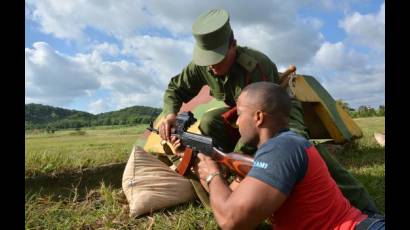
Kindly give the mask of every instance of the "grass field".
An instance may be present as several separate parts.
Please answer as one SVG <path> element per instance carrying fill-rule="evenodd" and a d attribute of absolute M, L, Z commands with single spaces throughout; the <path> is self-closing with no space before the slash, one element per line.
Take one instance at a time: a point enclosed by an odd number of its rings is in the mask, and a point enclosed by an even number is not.
<path fill-rule="evenodd" d="M 378 208 L 384 214 L 385 202 L 385 154 L 384 147 L 380 147 L 373 136 L 375 132 L 385 132 L 385 121 L 384 117 L 372 117 L 368 118 L 360 118 L 354 119 L 362 129 L 364 137 L 356 141 L 350 146 L 346 147 L 344 152 L 335 155 L 339 162 L 347 168 L 367 189 L 370 194 L 374 199 Z"/>
<path fill-rule="evenodd" d="M 212 214 L 196 201 L 169 209 L 164 210 L 136 219 L 129 219 L 128 214 L 128 206 L 120 187 L 113 187 L 102 182 L 98 187 L 87 190 L 85 196 L 80 196 L 77 188 L 73 187 L 68 195 L 54 194 L 45 195 L 40 192 L 26 190 L 25 205 L 25 211 L 26 229 L 218 229 Z M 84 129 L 85 135 L 74 131 L 63 131 L 52 134 L 26 134 L 26 177 L 43 174 L 53 174 L 64 171 L 77 170 L 78 168 L 93 167 L 103 164 L 114 162 L 126 162 L 133 144 L 142 144 L 137 139 L 138 135 L 144 130 L 145 126 L 133 127 Z M 384 116 L 374 118 L 360 118 L 355 120 L 364 132 L 364 137 L 345 147 L 343 151 L 335 155 L 338 159 L 358 180 L 364 184 L 375 201 L 378 208 L 384 213 L 384 178 L 385 174 L 384 149 L 377 144 L 373 137 L 373 132 L 384 132 Z"/>
<path fill-rule="evenodd" d="M 53 134 L 49 133 L 32 133 L 26 134 L 25 141 L 25 176 L 28 177 L 47 174 L 55 174 L 85 168 L 95 167 L 103 164 L 121 162 L 126 162 L 133 145 L 141 145 L 139 136 L 143 133 L 148 125 L 147 124 L 129 127 L 103 127 L 83 129 L 78 131 L 72 130 L 57 131 Z"/>

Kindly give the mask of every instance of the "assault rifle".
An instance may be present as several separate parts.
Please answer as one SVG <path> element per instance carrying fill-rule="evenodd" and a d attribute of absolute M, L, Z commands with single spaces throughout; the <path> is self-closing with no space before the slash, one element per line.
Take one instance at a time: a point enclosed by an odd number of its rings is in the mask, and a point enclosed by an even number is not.
<path fill-rule="evenodd" d="M 253 164 L 253 157 L 239 153 L 225 153 L 218 149 L 214 141 L 211 137 L 206 136 L 186 131 L 196 120 L 191 112 L 182 112 L 177 115 L 176 120 L 176 125 L 175 130 L 170 134 L 176 136 L 180 139 L 182 144 L 185 149 L 181 162 L 176 169 L 176 172 L 183 176 L 188 172 L 194 162 L 198 152 L 200 152 L 210 157 L 214 160 L 225 165 L 239 176 L 242 177 L 246 176 Z M 152 121 L 147 129 L 152 132 L 159 133 L 158 130 L 153 128 L 153 124 Z"/>

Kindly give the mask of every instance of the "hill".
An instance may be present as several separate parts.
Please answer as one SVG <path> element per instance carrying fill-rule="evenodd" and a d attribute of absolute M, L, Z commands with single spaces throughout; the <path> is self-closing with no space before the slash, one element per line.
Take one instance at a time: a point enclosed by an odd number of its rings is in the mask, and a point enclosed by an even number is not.
<path fill-rule="evenodd" d="M 116 111 L 108 112 L 95 115 L 90 113 L 76 110 L 72 110 L 40 104 L 25 104 L 25 128 L 28 129 L 50 129 L 48 130 L 71 128 L 76 128 L 105 125 L 128 125 L 144 123 L 148 123 L 159 115 L 162 109 L 144 106 L 135 106 L 126 108 Z"/>

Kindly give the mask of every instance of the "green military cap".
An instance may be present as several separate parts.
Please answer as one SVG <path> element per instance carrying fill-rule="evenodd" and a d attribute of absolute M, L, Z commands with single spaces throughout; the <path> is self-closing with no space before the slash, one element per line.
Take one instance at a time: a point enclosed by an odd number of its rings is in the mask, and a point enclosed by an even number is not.
<path fill-rule="evenodd" d="M 229 39 L 232 32 L 229 22 L 229 13 L 222 9 L 214 9 L 200 15 L 193 24 L 192 29 L 193 35 L 196 41 L 194 48 L 193 57 L 193 62 L 200 66 L 204 66 L 216 64 L 222 61 L 227 53 L 229 46 Z"/>

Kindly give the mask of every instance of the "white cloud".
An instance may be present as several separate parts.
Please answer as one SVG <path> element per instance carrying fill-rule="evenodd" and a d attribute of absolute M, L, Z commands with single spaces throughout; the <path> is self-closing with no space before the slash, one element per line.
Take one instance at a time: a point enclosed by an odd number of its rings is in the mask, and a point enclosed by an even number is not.
<path fill-rule="evenodd" d="M 100 114 L 98 113 L 106 112 L 111 110 L 110 101 L 107 101 L 107 99 L 99 99 L 95 101 L 90 103 L 88 106 L 88 112 L 95 114 Z"/>
<path fill-rule="evenodd" d="M 367 71 L 367 66 L 369 61 L 367 56 L 362 53 L 360 53 L 352 49 L 348 49 L 342 42 L 333 43 L 325 42 L 318 51 L 315 55 L 313 60 L 316 66 L 316 68 L 320 68 L 325 70 L 344 71 L 348 70 L 350 72 L 360 72 Z"/>
<path fill-rule="evenodd" d="M 251 47 L 259 50 L 269 56 L 272 61 L 278 65 L 283 65 L 287 66 L 290 64 L 302 65 L 309 61 L 319 48 L 322 41 L 320 34 L 310 29 L 305 29 L 300 26 L 295 26 L 283 31 L 278 31 L 269 27 L 262 25 L 253 26 L 243 27 L 237 30 L 237 36 L 238 44 Z"/>
<path fill-rule="evenodd" d="M 173 76 L 179 71 L 183 62 L 177 60 L 184 52 L 188 54 L 188 43 L 166 39 L 154 38 L 136 38 L 137 40 L 130 41 L 130 45 L 125 53 L 137 52 L 143 61 L 140 65 L 125 60 L 115 61 L 107 61 L 103 58 L 103 54 L 109 53 L 117 55 L 121 52 L 116 45 L 105 43 L 96 45 L 90 53 L 83 54 L 79 53 L 74 56 L 65 56 L 57 52 L 48 44 L 43 42 L 35 43 L 32 49 L 26 47 L 26 103 L 42 103 L 57 106 L 67 106 L 80 98 L 92 97 L 98 89 L 110 90 L 110 99 L 97 100 L 89 104 L 88 110 L 93 113 L 104 112 L 110 108 L 119 109 L 135 105 L 162 106 L 162 95 L 172 74 L 164 75 L 164 73 L 172 71 Z M 151 58 L 158 59 L 162 56 L 163 62 L 156 63 Z M 178 53 L 166 51 L 172 51 L 171 47 L 180 48 Z M 137 42 L 143 46 L 132 47 L 132 42 Z M 169 69 L 161 67 L 169 65 Z M 173 67 L 173 63 L 180 66 Z M 164 65 L 163 61 L 168 63 Z"/>
<path fill-rule="evenodd" d="M 357 12 L 355 12 L 339 22 L 339 26 L 343 28 L 347 33 L 351 40 L 359 44 L 364 45 L 371 48 L 378 49 L 384 51 L 385 43 L 385 2 L 380 7 L 379 13 L 373 14 L 367 14 L 363 15 Z"/>
<path fill-rule="evenodd" d="M 355 8 L 359 6 L 360 7 L 366 7 L 371 5 L 375 2 L 371 0 L 306 0 L 306 5 L 305 3 L 306 8 L 315 12 L 323 12 L 327 13 L 340 12 L 346 13 L 350 12 Z"/>
<path fill-rule="evenodd" d="M 146 7 L 147 9 L 157 21 L 159 27 L 164 27 L 174 33 L 190 34 L 192 25 L 195 19 L 202 13 L 211 9 L 222 8 L 227 10 L 230 14 L 231 23 L 236 24 L 239 26 L 248 26 L 254 24 L 263 24 L 273 26 L 277 28 L 287 28 L 295 18 L 297 10 L 307 1 L 294 0 L 296 1 L 264 0 L 258 1 L 256 5 L 253 1 L 238 1 L 234 0 L 224 1 L 215 0 L 203 1 L 173 1 L 171 5 L 168 1 L 160 0 L 153 0 L 146 3 Z"/>
<path fill-rule="evenodd" d="M 162 100 L 164 92 L 164 90 L 163 89 L 159 90 L 159 89 L 154 88 L 149 91 L 142 93 L 141 93 L 137 91 L 131 94 L 129 94 L 119 91 L 113 91 L 113 101 L 116 105 L 116 109 L 119 109 L 136 105 L 149 106 L 160 108 L 163 104 Z"/>
<path fill-rule="evenodd" d="M 297 10 L 308 1 L 258 1 L 258 5 L 249 1 L 231 1 L 221 2 L 216 0 L 208 1 L 175 1 L 171 3 L 161 0 L 155 0 L 146 2 L 129 0 L 120 2 L 104 0 L 96 1 L 65 1 L 41 0 L 37 1 L 28 1 L 30 6 L 33 10 L 33 19 L 39 22 L 44 32 L 52 34 L 56 37 L 74 40 L 84 40 L 86 28 L 94 28 L 106 34 L 115 36 L 121 40 L 125 41 L 147 28 L 162 29 L 171 33 L 175 37 L 191 37 L 191 30 L 192 24 L 199 14 L 213 8 L 226 8 L 230 13 L 232 26 L 241 45 L 252 46 L 268 54 L 278 64 L 288 65 L 290 61 L 299 64 L 305 63 L 322 43 L 318 30 L 322 22 L 316 18 L 298 19 Z M 290 47 L 295 48 L 294 52 L 287 52 Z"/>
<path fill-rule="evenodd" d="M 336 43 L 324 42 L 314 57 L 304 68 L 307 73 L 316 77 L 334 98 L 346 100 L 351 106 L 356 108 L 361 105 L 369 105 L 373 107 L 377 107 L 385 104 L 385 70 L 384 43 L 385 29 L 384 2 L 377 13 L 363 15 L 357 12 L 352 13 L 342 20 L 339 21 L 339 26 L 345 29 L 348 37 L 344 40 Z M 364 46 L 370 48 L 369 51 L 365 51 L 353 48 L 352 43 Z"/>
<path fill-rule="evenodd" d="M 347 46 L 342 42 L 332 43 L 324 42 L 312 60 L 308 64 L 303 66 L 299 72 L 307 75 L 311 75 L 315 77 L 332 96 L 335 99 L 342 99 L 349 103 L 351 107 L 357 107 L 361 105 L 369 105 L 375 107 L 384 103 L 385 67 L 384 62 L 384 58 L 376 57 L 370 53 L 361 53 Z"/>
<path fill-rule="evenodd" d="M 323 21 L 317 18 L 311 17 L 307 17 L 303 19 L 303 23 L 310 28 L 312 28 L 316 30 L 319 30 L 323 25 L 324 24 Z"/>
<path fill-rule="evenodd" d="M 105 99 L 104 103 L 110 104 L 110 106 L 100 107 L 99 112 L 104 112 L 110 108 L 115 109 L 120 109 L 126 107 L 137 105 L 155 106 L 158 107 L 162 105 L 162 95 L 165 88 L 165 82 L 161 82 L 155 75 L 149 73 L 145 66 L 141 66 L 129 61 L 122 60 L 120 61 L 108 61 L 100 60 L 97 70 L 98 74 L 98 78 L 101 84 L 101 89 L 109 90 L 110 94 L 109 100 Z M 83 58 L 92 59 L 95 53 L 93 52 Z M 94 107 L 98 105 L 97 103 Z"/>
<path fill-rule="evenodd" d="M 368 105 L 376 108 L 380 105 L 385 105 L 385 78 L 384 67 L 380 68 L 375 67 L 367 73 L 360 74 L 348 72 L 344 75 L 340 75 L 339 78 L 328 78 L 323 82 L 323 86 L 330 92 L 335 99 L 339 99 L 340 98 L 348 102 L 350 106 L 356 108 L 362 105 Z M 340 71 L 339 74 L 343 74 Z"/>
<path fill-rule="evenodd" d="M 99 88 L 100 84 L 97 79 L 97 75 L 87 66 L 79 60 L 75 58 L 65 56 L 55 51 L 49 44 L 42 42 L 33 43 L 33 49 L 27 48 L 25 50 L 25 64 L 26 94 L 27 102 L 46 102 L 50 104 L 59 105 L 70 103 L 77 97 L 86 96 L 87 94 L 86 90 L 94 90 Z"/>
<path fill-rule="evenodd" d="M 177 39 L 147 36 L 137 36 L 125 40 L 123 46 L 123 53 L 131 55 L 135 57 L 140 61 L 144 73 L 148 74 L 155 81 L 165 89 L 165 87 L 168 83 L 171 77 L 181 72 L 182 69 L 189 63 L 192 58 L 193 43 L 193 39 Z"/>
<path fill-rule="evenodd" d="M 77 40 L 85 40 L 84 30 L 90 27 L 101 31 L 107 34 L 121 37 L 130 35 L 135 32 L 136 27 L 144 26 L 149 23 L 146 19 L 142 4 L 137 0 L 124 0 L 120 1 L 100 0 L 81 1 L 81 0 L 62 1 L 56 0 L 27 0 L 26 2 L 33 11 L 32 19 L 38 22 L 41 26 L 43 32 L 51 34 L 58 38 Z"/>
<path fill-rule="evenodd" d="M 297 16 L 298 9 L 304 5 L 306 1 L 258 1 L 258 5 L 250 1 L 223 1 L 207 1 L 196 2 L 188 1 L 177 1 L 172 4 L 165 4 L 160 1 L 148 1 L 147 8 L 151 10 L 159 18 L 159 22 L 174 33 L 182 33 L 190 36 L 192 24 L 198 15 L 209 9 L 216 8 L 223 8 L 228 10 L 230 14 L 230 22 L 239 45 L 248 46 L 252 48 L 258 49 L 269 56 L 277 65 L 287 65 L 294 63 L 301 65 L 307 62 L 321 45 L 322 41 L 321 35 L 318 31 L 322 24 L 320 20 L 316 18 L 310 17 L 306 19 L 300 18 Z M 288 51 L 292 48 L 292 52 Z"/>
<path fill-rule="evenodd" d="M 116 56 L 118 55 L 120 51 L 117 45 L 113 44 L 110 44 L 106 42 L 98 44 L 93 47 L 94 51 L 99 53 L 100 55 L 107 54 L 111 56 Z"/>
<path fill-rule="evenodd" d="M 162 106 L 162 94 L 171 77 L 178 73 L 188 64 L 192 57 L 193 39 L 191 32 L 192 23 L 199 14 L 211 8 L 226 8 L 230 13 L 232 27 L 239 45 L 255 48 L 266 54 L 282 69 L 292 63 L 297 65 L 298 73 L 311 74 L 319 79 L 334 97 L 346 98 L 352 101 L 380 100 L 384 94 L 384 54 L 377 53 L 377 50 L 384 50 L 384 2 L 378 13 L 362 15 L 356 12 L 347 15 L 345 19 L 339 21 L 339 25 L 347 32 L 348 38 L 334 43 L 327 42 L 320 31 L 324 23 L 321 19 L 298 15 L 301 7 L 316 7 L 330 11 L 349 9 L 351 1 L 322 0 L 318 2 L 310 0 L 296 1 L 263 0 L 256 3 L 249 1 L 187 1 L 177 0 L 172 2 L 161 0 L 144 1 L 134 0 L 117 1 L 99 0 L 84 1 L 78 0 L 67 1 L 47 0 L 26 0 L 26 17 L 38 22 L 43 32 L 58 38 L 71 41 L 90 42 L 90 29 L 99 31 L 103 34 L 116 36 L 118 45 L 105 42 L 91 41 L 91 50 L 71 56 L 62 55 L 45 43 L 35 43 L 32 48 L 26 48 L 26 100 L 30 102 L 46 101 L 52 104 L 62 105 L 72 102 L 73 98 L 92 96 L 97 89 L 104 89 L 110 92 L 110 98 L 99 99 L 89 104 L 90 111 L 101 112 L 109 108 L 121 108 L 136 105 Z M 349 41 L 376 49 L 375 54 L 353 49 Z M 360 82 L 356 79 L 367 79 Z M 51 76 L 59 76 L 58 80 Z M 77 89 L 66 90 L 73 87 Z"/>
<path fill-rule="evenodd" d="M 315 4 L 321 5 L 324 9 L 328 10 L 332 10 L 334 9 L 336 5 L 334 1 L 335 0 L 321 0 L 316 2 L 319 2 Z"/>
<path fill-rule="evenodd" d="M 141 93 L 145 93 L 149 92 L 152 88 L 158 88 L 158 83 L 149 75 L 143 72 L 142 69 L 133 63 L 125 61 L 113 62 L 109 62 L 105 61 L 100 63 L 100 80 L 103 88 L 111 90 L 115 92 L 116 91 L 122 92 L 126 94 Z"/>

